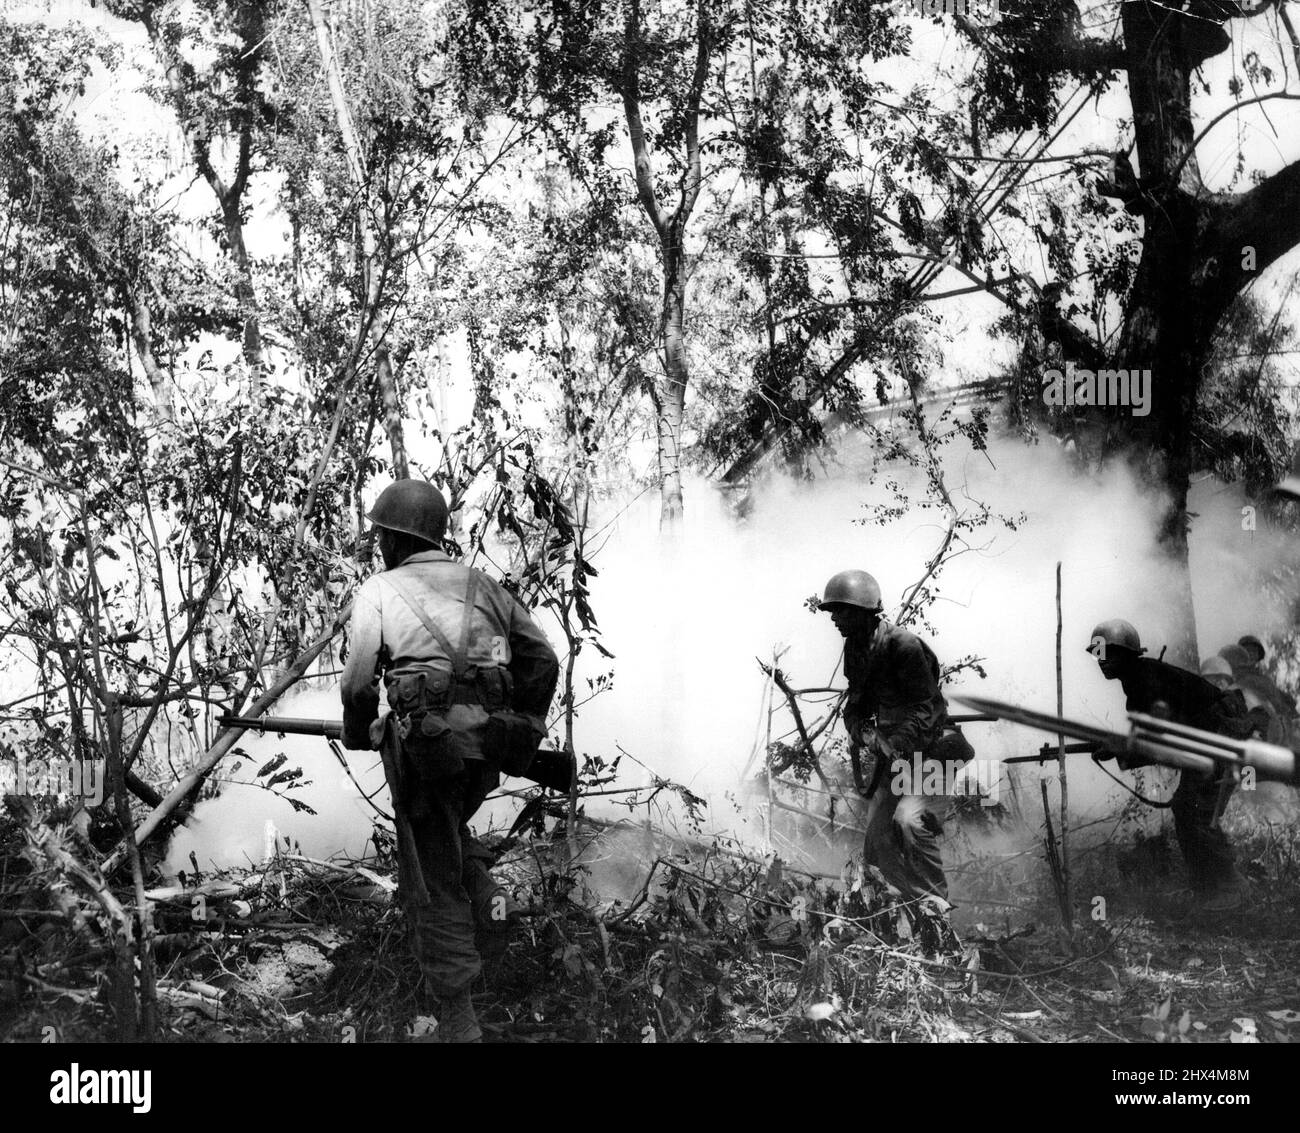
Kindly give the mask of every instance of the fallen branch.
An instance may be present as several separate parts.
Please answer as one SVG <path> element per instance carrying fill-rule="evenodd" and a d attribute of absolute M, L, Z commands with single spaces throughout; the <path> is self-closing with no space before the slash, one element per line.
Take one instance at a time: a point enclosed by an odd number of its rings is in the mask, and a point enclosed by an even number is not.
<path fill-rule="evenodd" d="M 210 772 L 230 751 L 243 733 L 243 728 L 231 728 L 223 731 L 194 768 L 184 776 L 163 800 L 136 828 L 136 845 L 142 845 L 157 832 L 163 821 L 200 787 Z M 243 715 L 256 717 L 262 714 L 305 675 L 306 671 L 346 624 L 351 612 L 351 602 L 338 612 L 331 627 L 299 656 L 282 677 L 271 685 L 247 710 Z M 126 857 L 126 848 L 120 845 L 107 860 L 104 867 L 105 874 L 111 874 Z"/>

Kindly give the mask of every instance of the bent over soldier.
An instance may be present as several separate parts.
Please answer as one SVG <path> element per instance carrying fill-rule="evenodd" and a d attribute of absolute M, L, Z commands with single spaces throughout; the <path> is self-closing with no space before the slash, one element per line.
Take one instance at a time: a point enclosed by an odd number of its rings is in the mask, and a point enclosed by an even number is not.
<path fill-rule="evenodd" d="M 896 772 L 898 759 L 909 762 L 918 752 L 924 761 L 940 760 L 944 771 L 971 758 L 973 751 L 958 729 L 948 721 L 947 706 L 939 688 L 940 665 L 928 645 L 916 635 L 883 619 L 880 587 L 872 576 L 858 569 L 837 573 L 827 584 L 821 605 L 845 640 L 845 673 L 849 685 L 843 713 L 859 788 L 870 800 L 863 854 L 908 901 L 932 896 L 947 910 L 947 888 L 939 842 L 951 796 L 923 794 L 921 783 L 902 791 Z"/>
<path fill-rule="evenodd" d="M 1097 660 L 1103 677 L 1120 682 L 1128 711 L 1152 715 L 1195 728 L 1243 739 L 1250 733 L 1251 724 L 1240 692 L 1165 662 L 1147 657 L 1136 627 L 1118 617 L 1096 625 L 1087 648 Z M 1218 822 L 1234 786 L 1232 777 L 1182 770 L 1171 803 L 1176 835 L 1186 867 L 1194 902 L 1201 912 L 1212 914 L 1230 913 L 1242 903 L 1244 883 L 1234 864 L 1233 850 Z M 1141 761 L 1120 757 L 1120 767 L 1141 766 Z"/>
<path fill-rule="evenodd" d="M 400 894 L 412 926 L 414 950 L 435 1006 L 440 1041 L 480 1041 L 481 1034 L 469 992 L 482 967 L 475 935 L 502 929 L 500 892 L 488 872 L 489 857 L 471 836 L 467 823 L 505 772 L 522 775 L 537 752 L 558 678 L 558 660 L 547 640 L 517 600 L 486 574 L 455 562 L 441 548 L 449 515 L 446 501 L 434 485 L 406 479 L 386 488 L 370 513 L 386 569 L 365 582 L 357 593 L 350 623 L 350 651 L 343 676 L 344 744 L 351 749 L 380 748 L 394 807 L 398 839 Z M 385 687 L 390 710 L 380 723 L 380 677 Z"/>

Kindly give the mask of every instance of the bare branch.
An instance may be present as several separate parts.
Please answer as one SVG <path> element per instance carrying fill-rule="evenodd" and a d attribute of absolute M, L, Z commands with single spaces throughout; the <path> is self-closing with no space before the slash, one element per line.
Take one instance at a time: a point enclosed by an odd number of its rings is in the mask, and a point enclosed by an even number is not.
<path fill-rule="evenodd" d="M 640 35 L 640 0 L 630 0 L 626 17 L 622 59 L 622 98 L 634 160 L 635 178 L 639 200 L 662 240 L 669 231 L 669 222 L 661 208 L 654 189 L 652 169 L 640 106 L 639 65 L 638 53 L 642 43 Z"/>

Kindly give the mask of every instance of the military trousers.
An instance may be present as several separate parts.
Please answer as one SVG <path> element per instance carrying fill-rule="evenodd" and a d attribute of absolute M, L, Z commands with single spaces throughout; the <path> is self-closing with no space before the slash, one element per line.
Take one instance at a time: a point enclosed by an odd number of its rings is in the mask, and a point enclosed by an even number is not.
<path fill-rule="evenodd" d="M 889 773 L 882 778 L 870 800 L 864 842 L 864 860 L 880 869 L 886 880 L 910 901 L 931 895 L 947 900 L 948 892 L 939 839 L 942 835 L 945 818 L 954 801 L 949 791 L 951 772 L 974 756 L 972 749 L 959 730 L 948 731 L 922 754 L 922 776 L 920 782 L 911 782 L 912 775 L 901 776 L 896 772 L 911 761 L 896 759 Z M 934 784 L 943 784 L 942 792 L 933 789 Z"/>
<path fill-rule="evenodd" d="M 939 842 L 943 829 L 943 821 L 952 800 L 947 796 L 895 794 L 889 781 L 882 781 L 870 801 L 864 843 L 864 860 L 878 868 L 887 880 L 909 901 L 932 895 L 947 899 L 947 888 Z"/>
<path fill-rule="evenodd" d="M 384 762 L 398 818 L 399 894 L 411 928 L 413 949 L 431 996 L 447 999 L 469 988 L 483 969 L 478 943 L 483 935 L 504 931 L 502 891 L 490 874 L 491 856 L 472 835 L 467 823 L 500 781 L 495 764 L 482 760 L 466 760 L 463 769 L 455 774 L 430 778 L 423 775 L 388 731 Z"/>
<path fill-rule="evenodd" d="M 1222 802 L 1224 806 L 1232 789 L 1231 781 L 1223 788 L 1219 777 L 1183 770 L 1171 806 L 1177 836 L 1192 888 L 1199 893 L 1209 893 L 1222 886 L 1231 884 L 1235 878 L 1234 856 L 1230 843 L 1216 821 L 1220 810 L 1220 791 L 1224 791 Z"/>

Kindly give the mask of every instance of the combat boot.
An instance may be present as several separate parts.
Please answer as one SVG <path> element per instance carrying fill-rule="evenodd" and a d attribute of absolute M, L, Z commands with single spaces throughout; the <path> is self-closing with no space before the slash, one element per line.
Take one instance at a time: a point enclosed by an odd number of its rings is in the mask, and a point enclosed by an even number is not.
<path fill-rule="evenodd" d="M 950 915 L 953 906 L 945 898 L 931 894 L 921 898 L 911 913 L 914 937 L 919 941 L 924 952 L 937 957 L 960 958 L 963 954 L 962 946 L 951 924 Z"/>
<path fill-rule="evenodd" d="M 478 1043 L 482 1041 L 482 1033 L 472 1001 L 469 990 L 465 990 L 451 997 L 442 999 L 438 1003 L 436 1013 L 438 1024 L 436 1032 L 436 1041 L 446 1043 Z"/>
<path fill-rule="evenodd" d="M 1202 914 L 1212 916 L 1220 916 L 1236 912 L 1243 904 L 1246 894 L 1246 886 L 1238 874 L 1211 888 L 1197 903 L 1197 911 Z"/>

